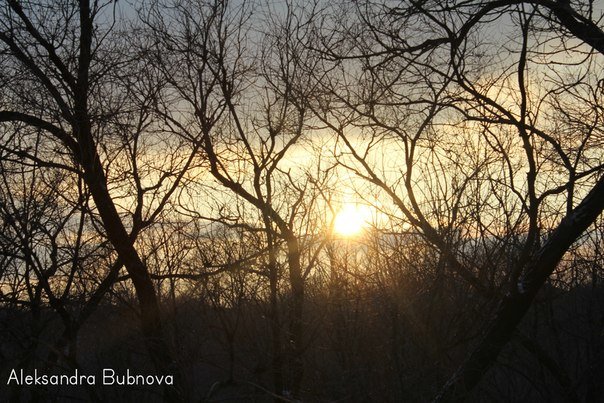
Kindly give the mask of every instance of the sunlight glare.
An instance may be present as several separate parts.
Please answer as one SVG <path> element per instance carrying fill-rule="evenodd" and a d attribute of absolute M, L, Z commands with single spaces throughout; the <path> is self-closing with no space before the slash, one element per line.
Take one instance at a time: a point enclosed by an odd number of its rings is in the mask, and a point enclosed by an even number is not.
<path fill-rule="evenodd" d="M 371 219 L 371 213 L 369 207 L 350 204 L 345 204 L 337 214 L 334 221 L 334 232 L 342 236 L 351 236 L 358 235 L 363 229 L 367 227 Z"/>

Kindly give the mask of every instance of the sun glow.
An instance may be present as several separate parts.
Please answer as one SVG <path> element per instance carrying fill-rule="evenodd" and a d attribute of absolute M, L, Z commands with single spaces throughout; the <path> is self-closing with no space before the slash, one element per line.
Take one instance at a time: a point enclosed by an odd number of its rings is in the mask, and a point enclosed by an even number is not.
<path fill-rule="evenodd" d="M 348 237 L 357 235 L 363 231 L 368 226 L 371 219 L 371 212 L 368 206 L 349 204 L 345 204 L 336 215 L 333 225 L 334 234 L 335 233 L 339 235 Z"/>

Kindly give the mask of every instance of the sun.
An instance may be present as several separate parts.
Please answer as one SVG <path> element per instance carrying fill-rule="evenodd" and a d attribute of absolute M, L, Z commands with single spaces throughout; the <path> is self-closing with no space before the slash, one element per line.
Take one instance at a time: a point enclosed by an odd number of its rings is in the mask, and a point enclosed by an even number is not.
<path fill-rule="evenodd" d="M 371 213 L 369 207 L 360 205 L 350 204 L 345 204 L 336 215 L 333 225 L 334 232 L 339 235 L 348 237 L 357 235 L 363 231 L 369 224 L 371 217 Z"/>

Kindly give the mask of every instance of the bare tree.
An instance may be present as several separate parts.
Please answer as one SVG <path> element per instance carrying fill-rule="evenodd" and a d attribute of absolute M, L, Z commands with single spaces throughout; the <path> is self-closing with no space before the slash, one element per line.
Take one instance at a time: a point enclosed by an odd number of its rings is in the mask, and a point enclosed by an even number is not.
<path fill-rule="evenodd" d="M 142 328 L 150 355 L 159 372 L 176 375 L 177 368 L 163 335 L 157 294 L 150 273 L 135 246 L 135 240 L 142 231 L 157 219 L 185 174 L 194 163 L 195 148 L 184 154 L 180 145 L 160 140 L 162 128 L 154 126 L 147 103 L 154 99 L 153 94 L 160 90 L 152 76 L 142 76 L 145 67 L 140 64 L 138 55 L 129 54 L 127 35 L 119 36 L 116 18 L 116 4 L 85 1 L 47 5 L 30 2 L 8 1 L 2 5 L 1 29 L 3 81 L 5 90 L 2 95 L 0 117 L 5 133 L 12 133 L 20 142 L 5 143 L 6 153 L 23 157 L 29 163 L 43 167 L 57 169 L 82 180 L 95 205 L 90 213 L 93 223 L 100 224 L 99 230 L 117 252 L 116 260 L 84 308 L 82 319 L 87 318 L 118 276 L 121 267 L 125 267 L 134 287 L 140 306 Z M 180 153 L 150 161 L 153 152 L 163 151 L 167 156 L 171 147 Z M 169 388 L 168 398 L 178 399 L 173 388 Z M 32 141 L 37 138 L 40 145 L 34 149 Z M 129 221 L 126 213 L 131 205 Z M 33 150 L 44 150 L 34 155 Z"/>
<path fill-rule="evenodd" d="M 308 98 L 313 91 L 301 61 L 304 56 L 301 40 L 304 35 L 304 21 L 312 16 L 313 10 L 294 10 L 293 5 L 285 5 L 285 10 L 269 10 L 265 13 L 253 14 L 249 4 L 236 5 L 222 0 L 204 5 L 193 3 L 179 3 L 150 9 L 148 24 L 159 45 L 155 50 L 158 63 L 173 91 L 172 95 L 182 107 L 178 113 L 159 104 L 160 112 L 175 131 L 199 146 L 207 160 L 212 177 L 226 190 L 256 210 L 256 222 L 242 222 L 240 217 L 229 215 L 226 208 L 220 209 L 222 222 L 262 229 L 266 235 L 268 257 L 266 269 L 270 285 L 273 349 L 274 382 L 277 393 L 299 393 L 303 370 L 304 331 L 303 326 L 304 283 L 309 270 L 304 267 L 303 253 L 306 234 L 305 222 L 316 194 L 313 178 L 288 165 L 293 152 L 305 142 L 304 135 L 308 128 Z M 281 252 L 284 248 L 290 293 L 285 346 L 281 346 L 282 333 L 277 304 Z M 263 18 L 271 25 L 270 30 L 257 32 L 249 29 L 251 23 Z M 287 359 L 287 370 L 281 369 Z"/>
<path fill-rule="evenodd" d="M 495 360 L 531 306 L 535 296 L 570 248 L 602 212 L 603 182 L 598 177 L 602 167 L 592 156 L 600 155 L 595 141 L 599 136 L 598 74 L 594 66 L 600 54 L 602 33 L 592 4 L 571 5 L 567 2 L 447 2 L 414 2 L 393 6 L 378 2 L 364 2 L 354 5 L 350 14 L 338 8 L 338 19 L 328 22 L 326 32 L 313 48 L 339 71 L 332 80 L 319 80 L 331 94 L 314 108 L 325 124 L 337 133 L 351 154 L 343 164 L 387 194 L 409 223 L 440 251 L 450 270 L 471 284 L 483 297 L 500 299 L 476 347 L 435 400 L 440 401 L 463 401 Z M 401 176 L 383 173 L 374 155 L 393 142 L 400 151 Z M 517 27 L 504 46 L 487 32 L 503 20 Z M 562 55 L 585 70 L 566 73 L 550 63 Z M 501 268 L 494 256 L 504 256 L 510 264 Z M 587 45 L 570 45 L 574 37 Z M 361 136 L 350 135 L 353 127 Z"/>
<path fill-rule="evenodd" d="M 584 326 L 585 340 L 566 352 L 560 315 L 599 317 L 579 302 L 585 287 L 600 288 L 602 227 L 600 216 L 604 205 L 601 59 L 604 46 L 599 11 L 593 2 L 507 0 L 444 2 L 431 1 L 283 2 L 277 3 L 181 0 L 141 3 L 139 9 L 109 1 L 45 2 L 7 0 L 0 4 L 0 293 L 2 324 L 25 312 L 28 338 L 10 358 L 29 356 L 27 365 L 78 366 L 88 358 L 78 349 L 99 308 L 139 317 L 148 355 L 158 372 L 178 376 L 179 365 L 188 374 L 164 391 L 165 398 L 176 402 L 204 390 L 207 400 L 235 389 L 280 400 L 341 398 L 426 400 L 446 381 L 435 401 L 461 401 L 474 394 L 522 393 L 547 399 L 559 391 L 569 402 L 598 396 L 597 370 L 580 382 L 576 371 L 596 367 L 601 339 L 594 323 Z M 355 235 L 337 235 L 334 226 L 344 194 L 372 206 L 374 222 Z M 111 391 L 89 390 L 91 400 L 111 396 Z M 198 382 L 198 370 L 222 377 Z M 573 370 L 573 352 L 588 358 Z M 548 381 L 538 382 L 531 372 L 539 370 Z M 18 343 L 12 330 L 1 337 Z M 544 390 L 551 380 L 557 391 Z"/>

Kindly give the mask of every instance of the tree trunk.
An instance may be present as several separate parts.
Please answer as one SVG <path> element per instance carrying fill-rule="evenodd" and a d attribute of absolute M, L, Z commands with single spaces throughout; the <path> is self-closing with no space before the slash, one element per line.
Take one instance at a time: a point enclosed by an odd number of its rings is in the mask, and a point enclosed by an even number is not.
<path fill-rule="evenodd" d="M 501 302 L 495 316 L 489 324 L 482 339 L 473 352 L 449 380 L 437 397 L 432 401 L 437 402 L 460 402 L 466 400 L 473 389 L 496 360 L 501 351 L 511 338 L 515 330 L 529 309 L 538 291 L 555 269 L 568 249 L 578 238 L 596 219 L 602 212 L 604 208 L 604 176 L 597 183 L 581 203 L 568 215 L 561 222 L 549 237 L 546 243 L 542 246 L 525 271 L 526 275 L 517 288 L 513 289 Z"/>
<path fill-rule="evenodd" d="M 107 237 L 115 249 L 120 259 L 131 278 L 140 305 L 142 331 L 149 354 L 158 372 L 163 375 L 174 375 L 176 385 L 182 380 L 178 373 L 177 367 L 163 334 L 159 305 L 155 289 L 147 268 L 140 258 L 130 239 L 107 189 L 101 165 L 98 163 L 85 166 L 85 173 L 84 177 L 104 225 Z M 166 397 L 173 401 L 180 401 L 178 387 L 167 387 Z"/>
<path fill-rule="evenodd" d="M 270 314 L 271 326 L 272 348 L 272 366 L 274 389 L 276 394 L 281 395 L 283 392 L 283 356 L 281 340 L 281 322 L 279 318 L 278 293 L 278 276 L 276 264 L 271 261 L 269 269 L 270 295 Z"/>
<path fill-rule="evenodd" d="M 296 237 L 287 240 L 288 250 L 288 260 L 291 290 L 290 311 L 289 341 L 290 347 L 290 378 L 291 392 L 294 397 L 299 396 L 304 369 L 302 356 L 303 354 L 303 315 L 304 293 L 304 281 L 301 268 L 299 246 Z"/>

